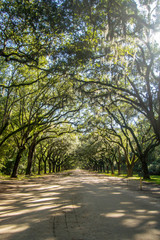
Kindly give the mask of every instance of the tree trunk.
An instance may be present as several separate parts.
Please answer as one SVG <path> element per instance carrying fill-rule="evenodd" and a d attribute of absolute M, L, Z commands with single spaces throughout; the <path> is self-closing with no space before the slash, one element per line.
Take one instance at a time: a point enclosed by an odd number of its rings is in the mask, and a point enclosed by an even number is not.
<path fill-rule="evenodd" d="M 102 173 L 102 167 L 103 166 L 99 165 L 98 169 L 99 170 L 97 171 Z"/>
<path fill-rule="evenodd" d="M 40 158 L 39 157 L 38 166 L 38 175 L 42 174 L 41 173 L 41 163 L 42 159 Z"/>
<path fill-rule="evenodd" d="M 105 166 L 103 162 L 103 171 L 105 174 Z"/>
<path fill-rule="evenodd" d="M 111 174 L 114 174 L 114 166 L 112 160 L 109 160 L 111 170 Z"/>
<path fill-rule="evenodd" d="M 132 177 L 133 175 L 133 170 L 134 164 L 127 164 L 127 177 Z"/>
<path fill-rule="evenodd" d="M 114 168 L 112 163 L 111 168 L 111 174 L 114 174 Z"/>
<path fill-rule="evenodd" d="M 12 178 L 16 178 L 17 176 L 17 172 L 19 164 L 22 154 L 25 149 L 25 146 L 21 147 L 20 147 L 17 154 L 13 169 L 11 176 Z"/>
<path fill-rule="evenodd" d="M 46 164 L 46 159 L 44 162 L 44 173 L 45 175 L 47 171 Z"/>
<path fill-rule="evenodd" d="M 118 147 L 118 160 L 116 161 L 117 163 L 118 171 L 118 175 L 122 174 L 121 173 L 121 164 L 122 158 L 120 150 L 120 147 Z"/>
<path fill-rule="evenodd" d="M 60 172 L 61 167 L 60 164 L 58 165 L 56 165 L 56 172 Z"/>
<path fill-rule="evenodd" d="M 147 162 L 145 158 L 145 157 L 142 156 L 140 159 L 142 164 L 142 167 L 143 179 L 150 179 L 150 175 L 149 174 Z"/>
<path fill-rule="evenodd" d="M 109 172 L 109 166 L 107 164 L 106 168 L 108 174 Z"/>
<path fill-rule="evenodd" d="M 49 160 L 49 173 L 51 173 L 51 162 Z"/>
<path fill-rule="evenodd" d="M 36 153 L 34 153 L 32 165 L 32 172 L 35 173 L 36 171 L 35 172 L 36 159 Z"/>
<path fill-rule="evenodd" d="M 55 172 L 55 164 L 56 163 L 52 162 L 52 170 L 54 174 Z"/>
<path fill-rule="evenodd" d="M 32 164 L 34 151 L 36 146 L 36 144 L 35 139 L 30 146 L 29 149 L 28 158 L 28 162 L 26 170 L 26 175 L 30 175 L 31 173 Z"/>
<path fill-rule="evenodd" d="M 121 173 L 121 165 L 119 160 L 117 163 L 118 173 L 119 176 Z"/>

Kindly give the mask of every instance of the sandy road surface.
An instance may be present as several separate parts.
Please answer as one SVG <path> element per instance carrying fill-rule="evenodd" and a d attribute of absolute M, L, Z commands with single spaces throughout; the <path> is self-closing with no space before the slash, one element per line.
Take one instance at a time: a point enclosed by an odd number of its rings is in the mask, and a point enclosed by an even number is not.
<path fill-rule="evenodd" d="M 1 188 L 0 199 L 0 239 L 3 240 L 142 240 L 160 240 L 160 202 L 159 197 L 154 196 L 150 196 L 144 191 L 139 191 L 128 188 L 127 183 L 119 182 L 113 178 L 108 178 L 102 175 L 88 173 L 88 172 L 77 170 L 67 174 L 60 174 L 37 179 L 33 179 L 22 181 L 15 181 L 16 185 L 6 181 L 0 184 Z"/>

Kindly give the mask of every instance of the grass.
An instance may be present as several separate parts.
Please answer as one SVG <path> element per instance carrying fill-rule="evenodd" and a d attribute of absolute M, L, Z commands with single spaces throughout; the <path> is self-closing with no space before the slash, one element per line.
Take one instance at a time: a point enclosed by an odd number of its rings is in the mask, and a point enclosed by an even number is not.
<path fill-rule="evenodd" d="M 155 183 L 160 185 L 160 175 L 150 175 L 151 180 L 150 178 L 150 180 L 144 180 L 147 182 Z M 114 174 L 108 173 L 104 172 L 106 173 L 102 173 L 100 174 L 104 174 L 108 176 L 112 176 L 116 177 L 127 178 L 127 174 L 125 173 L 124 173 L 120 175 L 118 175 L 118 171 L 114 171 L 116 172 Z M 139 180 L 140 178 L 138 174 L 133 174 L 133 175 L 132 177 L 128 177 L 128 179 L 135 180 Z"/>
<path fill-rule="evenodd" d="M 46 174 L 36 175 L 37 174 L 29 176 L 22 175 L 18 175 L 16 179 L 15 177 L 15 180 L 22 180 L 35 178 L 44 177 L 50 174 Z M 149 180 L 144 180 L 147 182 L 155 183 L 160 185 L 160 175 L 150 175 L 151 179 Z M 99 174 L 103 174 L 107 176 L 112 176 L 116 177 L 127 178 L 127 174 L 125 173 L 124 173 L 120 175 L 118 175 L 118 171 L 117 172 L 116 170 L 114 174 L 108 173 L 104 172 L 106 173 L 101 173 Z M 9 176 L 8 175 L 4 175 L 0 173 L 0 180 L 10 180 L 13 179 Z M 129 177 L 128 179 L 135 180 L 139 180 L 140 178 L 138 174 L 134 174 L 133 177 Z M 62 171 L 66 173 L 66 175 L 70 175 L 70 172 L 68 171 Z"/>
<path fill-rule="evenodd" d="M 21 180 L 30 179 L 42 177 L 49 175 L 50 174 L 43 174 L 39 175 L 35 174 L 36 175 L 27 176 L 23 174 L 21 175 L 17 175 L 17 178 L 11 178 L 11 176 L 9 175 L 0 174 L 0 180 Z"/>
<path fill-rule="evenodd" d="M 149 180 L 146 181 L 149 182 L 155 183 L 160 185 L 160 176 L 158 175 L 151 175 L 150 177 L 152 178 Z"/>
<path fill-rule="evenodd" d="M 0 173 L 0 180 L 21 180 L 19 181 L 24 180 L 32 179 L 41 178 L 47 176 L 57 174 L 56 173 L 45 173 L 47 174 L 41 173 L 40 175 L 36 174 L 26 175 L 25 174 L 17 175 L 17 177 L 15 178 L 11 178 L 11 176 L 9 175 L 7 175 Z M 64 178 L 65 176 L 69 176 L 71 174 L 70 170 L 65 170 L 61 172 L 57 172 L 58 175 L 59 173 L 63 173 Z"/>

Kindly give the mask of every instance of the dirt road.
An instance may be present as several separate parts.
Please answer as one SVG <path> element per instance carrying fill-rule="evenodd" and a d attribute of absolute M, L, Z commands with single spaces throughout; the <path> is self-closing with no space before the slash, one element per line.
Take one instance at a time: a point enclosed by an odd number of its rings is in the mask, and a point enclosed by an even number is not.
<path fill-rule="evenodd" d="M 158 197 L 150 196 L 144 191 L 135 190 L 128 188 L 127 184 L 105 176 L 86 172 L 86 171 L 77 170 L 64 174 L 58 174 L 41 178 L 22 181 L 14 181 L 15 184 L 5 181 L 1 183 L 0 204 L 0 239 L 3 240 L 142 240 L 160 240 L 160 201 Z"/>

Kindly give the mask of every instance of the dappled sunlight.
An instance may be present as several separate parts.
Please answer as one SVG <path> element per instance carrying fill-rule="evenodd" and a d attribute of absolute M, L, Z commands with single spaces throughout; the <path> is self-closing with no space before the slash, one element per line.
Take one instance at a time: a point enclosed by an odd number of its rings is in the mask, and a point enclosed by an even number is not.
<path fill-rule="evenodd" d="M 30 209 L 23 209 L 23 210 L 8 212 L 7 213 L 7 217 L 12 216 L 22 215 L 23 213 L 23 215 L 29 213 L 30 211 Z M 5 217 L 6 216 L 6 212 L 4 212 L 1 216 L 1 217 Z"/>
<path fill-rule="evenodd" d="M 32 208 L 35 207 L 33 208 L 37 207 L 42 206 L 42 203 L 30 203 L 26 204 L 26 207 L 28 208 Z M 43 205 L 50 205 L 53 203 L 49 202 L 43 202 Z M 61 206 L 57 204 L 58 205 L 54 205 L 57 207 L 58 206 Z"/>
<path fill-rule="evenodd" d="M 27 224 L 10 224 L 4 225 L 1 227 L 0 228 L 0 234 L 7 233 L 12 233 L 21 232 L 28 229 L 29 227 L 30 226 L 26 223 Z"/>
<path fill-rule="evenodd" d="M 80 205 L 74 204 L 71 198 L 74 196 L 74 192 L 71 191 L 72 188 L 78 188 L 82 187 L 80 182 L 76 181 L 73 185 L 72 181 L 74 179 L 65 179 L 61 178 L 61 183 L 54 184 L 50 184 L 50 182 L 43 184 L 43 182 L 36 184 L 37 180 L 32 184 L 26 184 L 18 185 L 18 189 L 16 187 L 11 201 L 8 197 L 12 196 L 8 192 L 1 195 L 2 199 L 0 208 L 1 212 L 0 218 L 1 224 L 0 234 L 6 234 L 6 240 L 11 236 L 16 239 L 16 234 L 24 233 L 27 236 L 30 232 L 32 228 L 39 228 L 39 224 L 43 223 L 44 225 L 47 224 L 48 219 L 47 214 L 52 220 L 52 215 L 63 216 L 64 212 L 71 212 L 76 209 L 80 208 Z M 65 195 L 66 197 L 68 193 L 70 198 L 62 197 Z M 51 239 L 45 236 L 43 239 Z M 23 234 L 21 238 L 23 240 Z M 43 235 L 45 231 L 41 234 Z M 42 225 L 42 229 L 44 228 Z M 29 237 L 26 239 L 30 239 Z"/>
<path fill-rule="evenodd" d="M 150 225 L 154 226 L 158 223 L 155 221 L 149 221 L 148 220 L 147 225 L 152 226 Z"/>
<path fill-rule="evenodd" d="M 52 192 L 44 191 L 46 192 L 42 192 L 40 193 L 41 197 L 52 196 L 56 196 L 61 194 L 58 192 L 50 191 Z"/>
<path fill-rule="evenodd" d="M 78 239 L 100 240 L 104 239 L 104 232 L 107 239 L 113 239 L 138 240 L 142 239 L 153 240 L 158 240 L 158 228 L 159 210 L 151 207 L 149 198 L 145 198 L 145 194 L 135 192 L 132 194 L 121 186 L 118 186 L 110 180 L 105 177 L 100 177 L 95 175 L 83 173 L 71 176 L 54 178 L 50 177 L 38 181 L 38 185 L 36 185 L 37 180 L 31 184 L 19 185 L 18 189 L 10 194 L 8 192 L 1 195 L 2 200 L 0 206 L 1 213 L 0 217 L 1 223 L 0 233 L 3 240 L 26 240 L 30 239 L 47 240 L 65 240 Z M 145 199 L 145 205 L 143 204 Z"/>
<path fill-rule="evenodd" d="M 41 184 L 24 184 L 25 188 L 35 188 L 33 187 L 37 188 L 41 186 Z"/>
<path fill-rule="evenodd" d="M 143 219 L 146 220 L 144 219 L 148 220 L 150 217 L 146 214 L 142 215 L 137 215 L 136 218 L 139 219 Z"/>
<path fill-rule="evenodd" d="M 7 205 L 7 208 L 9 204 L 12 204 L 16 202 L 16 200 L 7 199 L 7 201 L 5 200 L 1 200 L 0 205 L 1 207 Z"/>
<path fill-rule="evenodd" d="M 149 197 L 147 196 L 138 196 L 135 198 L 144 199 L 149 199 Z"/>
<path fill-rule="evenodd" d="M 52 209 L 52 210 L 58 206 L 52 207 L 54 206 L 47 204 L 49 205 L 45 204 L 43 205 L 38 207 L 32 208 L 32 212 L 34 212 L 35 210 L 35 212 L 48 209 Z"/>
<path fill-rule="evenodd" d="M 126 213 L 116 212 L 112 212 L 114 213 L 101 214 L 101 216 L 109 218 L 120 218 L 124 216 L 125 214 Z"/>
<path fill-rule="evenodd" d="M 158 240 L 160 239 L 160 231 L 157 229 L 153 229 L 149 230 L 151 229 L 146 229 L 146 232 L 144 233 L 135 234 L 135 238 L 133 239 L 138 240 L 142 239 L 149 240 L 147 239 L 151 240 L 149 239 Z M 153 237 L 154 235 L 154 239 Z"/>
<path fill-rule="evenodd" d="M 2 211 L 11 210 L 9 211 L 16 209 L 16 207 L 14 206 L 10 207 L 12 206 L 0 206 L 0 213 L 1 215 Z"/>
<path fill-rule="evenodd" d="M 121 224 L 126 227 L 134 228 L 139 226 L 142 222 L 141 220 L 134 218 L 129 219 L 131 218 L 129 218 L 127 218 L 121 221 L 123 222 Z"/>
<path fill-rule="evenodd" d="M 33 203 L 42 202 L 51 201 L 59 198 L 57 197 L 48 197 L 50 198 L 45 198 L 35 199 L 29 202 Z"/>
<path fill-rule="evenodd" d="M 119 186 L 114 186 L 114 189 L 119 189 L 120 191 L 121 187 Z"/>
<path fill-rule="evenodd" d="M 52 189 L 50 190 L 55 189 L 57 188 L 58 189 L 62 189 L 63 188 L 58 185 L 53 185 L 51 186 L 46 186 L 38 188 L 38 190 L 45 190 Z"/>
<path fill-rule="evenodd" d="M 111 191 L 112 188 L 105 186 L 104 187 L 100 187 L 99 190 L 105 190 L 103 191 L 108 190 L 110 189 Z"/>
<path fill-rule="evenodd" d="M 72 205 L 74 204 L 70 205 L 67 205 L 62 207 L 62 209 L 66 209 L 69 210 L 75 208 L 80 208 L 80 206 L 76 205 Z"/>
<path fill-rule="evenodd" d="M 135 212 L 138 213 L 145 213 L 147 211 L 144 209 L 136 209 Z"/>
<path fill-rule="evenodd" d="M 112 192 L 113 195 L 119 195 L 123 193 L 120 192 Z"/>
<path fill-rule="evenodd" d="M 157 211 L 147 211 L 147 213 L 152 215 L 153 214 L 159 214 L 159 213 L 158 209 Z"/>
<path fill-rule="evenodd" d="M 126 205 L 132 205 L 134 203 L 132 202 L 122 202 L 119 204 Z"/>
<path fill-rule="evenodd" d="M 117 210 L 114 212 L 122 213 L 126 212 L 126 210 Z"/>

